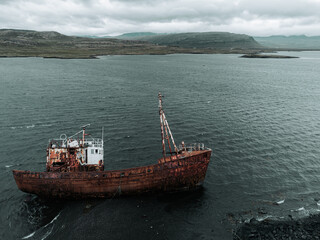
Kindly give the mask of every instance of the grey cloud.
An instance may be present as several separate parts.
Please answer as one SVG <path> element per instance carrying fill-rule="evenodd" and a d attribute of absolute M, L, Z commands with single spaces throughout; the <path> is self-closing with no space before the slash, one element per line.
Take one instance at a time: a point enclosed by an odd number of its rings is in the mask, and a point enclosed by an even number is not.
<path fill-rule="evenodd" d="M 196 1 L 186 0 L 160 0 L 156 1 L 144 0 L 61 0 L 54 1 L 46 0 L 32 0 L 28 1 L 18 0 L 1 0 L 0 5 L 0 27 L 23 28 L 39 30 L 55 30 L 67 34 L 111 34 L 135 31 L 173 32 L 180 31 L 210 31 L 221 30 L 254 34 L 255 33 L 279 34 L 282 30 L 283 34 L 293 32 L 291 28 L 296 29 L 298 34 L 320 35 L 320 21 L 318 15 L 320 8 L 320 2 L 316 0 L 298 0 L 290 1 L 268 0 L 238 0 L 234 1 L 224 0 L 200 0 Z"/>

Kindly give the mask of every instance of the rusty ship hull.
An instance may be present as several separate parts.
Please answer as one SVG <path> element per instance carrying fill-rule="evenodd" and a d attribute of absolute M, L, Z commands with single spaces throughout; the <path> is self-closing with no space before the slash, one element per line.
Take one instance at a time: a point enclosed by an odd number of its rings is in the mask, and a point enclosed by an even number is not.
<path fill-rule="evenodd" d="M 121 195 L 129 195 L 153 192 L 179 191 L 192 189 L 201 185 L 204 180 L 211 155 L 211 149 L 186 152 L 186 153 L 159 159 L 157 164 L 139 167 L 120 170 L 105 171 L 61 172 L 35 172 L 29 171 L 13 170 L 13 174 L 16 182 L 19 189 L 27 193 L 35 194 L 42 197 L 69 198 L 90 198 L 105 197 L 109 198 Z"/>

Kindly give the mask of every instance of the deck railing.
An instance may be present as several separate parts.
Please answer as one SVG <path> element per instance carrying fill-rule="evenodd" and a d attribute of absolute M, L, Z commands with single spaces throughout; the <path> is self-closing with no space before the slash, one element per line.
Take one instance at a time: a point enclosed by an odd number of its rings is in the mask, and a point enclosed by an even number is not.
<path fill-rule="evenodd" d="M 71 142 L 77 141 L 79 146 L 82 145 L 82 139 L 78 139 L 66 138 L 60 136 L 60 138 L 52 139 L 49 140 L 49 146 L 55 148 L 64 148 L 68 146 Z M 86 139 L 85 138 L 84 145 L 86 147 L 90 146 L 95 147 L 103 147 L 103 140 L 99 138 L 94 138 L 90 137 Z"/>
<path fill-rule="evenodd" d="M 204 150 L 206 149 L 203 143 L 193 143 L 189 144 L 183 144 L 185 145 L 180 144 L 178 148 L 179 151 L 189 151 L 187 152 L 195 151 Z"/>

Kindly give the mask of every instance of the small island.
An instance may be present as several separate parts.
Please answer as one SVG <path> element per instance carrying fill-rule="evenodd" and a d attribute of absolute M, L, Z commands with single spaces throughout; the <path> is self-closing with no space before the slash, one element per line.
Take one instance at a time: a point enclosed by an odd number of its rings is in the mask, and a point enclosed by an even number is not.
<path fill-rule="evenodd" d="M 279 59 L 294 58 L 298 58 L 300 57 L 290 56 L 281 55 L 267 54 L 244 54 L 246 55 L 242 55 L 241 58 L 275 58 Z"/>

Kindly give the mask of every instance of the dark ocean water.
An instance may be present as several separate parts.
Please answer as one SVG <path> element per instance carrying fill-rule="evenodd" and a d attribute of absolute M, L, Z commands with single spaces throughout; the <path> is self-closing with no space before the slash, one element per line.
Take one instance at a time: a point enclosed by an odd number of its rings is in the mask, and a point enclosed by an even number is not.
<path fill-rule="evenodd" d="M 179 55 L 157 56 L 105 56 L 95 60 L 72 60 L 29 58 L 4 58 L 0 59 L 0 226 L 0 239 L 231 239 L 233 230 L 237 224 L 255 218 L 260 220 L 265 218 L 286 219 L 290 214 L 296 219 L 320 211 L 319 192 L 320 170 L 320 53 L 316 52 L 282 53 L 301 57 L 297 59 L 243 59 L 236 55 Z M 158 196 L 139 196 L 115 199 L 72 201 L 49 201 L 18 191 L 12 175 L 12 169 L 45 171 L 46 146 L 49 138 L 58 137 L 63 133 L 70 135 L 78 131 L 80 126 L 91 122 L 89 130 L 93 136 L 100 136 L 101 127 L 105 128 L 105 168 L 109 170 L 151 164 L 161 157 L 161 146 L 157 96 L 159 90 L 164 94 L 164 108 L 176 142 L 201 142 L 214 150 L 203 188 L 198 191 Z"/>

